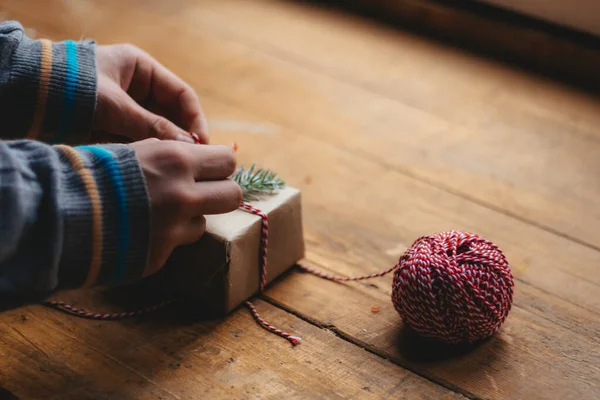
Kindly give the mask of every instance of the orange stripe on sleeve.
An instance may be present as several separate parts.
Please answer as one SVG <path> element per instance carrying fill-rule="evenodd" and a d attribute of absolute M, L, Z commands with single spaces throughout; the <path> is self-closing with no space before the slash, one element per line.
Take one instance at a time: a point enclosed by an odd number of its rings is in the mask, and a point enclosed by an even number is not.
<path fill-rule="evenodd" d="M 92 206 L 93 228 L 93 234 L 92 238 L 93 242 L 90 267 L 87 278 L 82 287 L 90 287 L 94 285 L 100 272 L 101 267 L 103 244 L 103 239 L 102 230 L 103 226 L 102 215 L 102 204 L 99 192 L 94 178 L 90 170 L 86 168 L 80 155 L 73 148 L 63 145 L 58 145 L 55 147 L 62 151 L 72 164 L 74 170 L 79 174 L 83 181 L 91 201 Z"/>
<path fill-rule="evenodd" d="M 38 91 L 37 104 L 32 124 L 27 134 L 27 138 L 32 140 L 37 137 L 41 130 L 45 115 L 50 82 L 52 73 L 52 64 L 53 60 L 52 55 L 52 41 L 45 39 L 41 39 L 40 41 L 42 49 L 41 56 L 40 73 L 40 77 Z"/>

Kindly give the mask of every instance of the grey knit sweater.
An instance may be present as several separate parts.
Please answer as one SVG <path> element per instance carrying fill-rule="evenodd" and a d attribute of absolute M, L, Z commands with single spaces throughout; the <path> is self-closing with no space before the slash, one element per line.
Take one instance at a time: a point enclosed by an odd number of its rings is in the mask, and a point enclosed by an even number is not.
<path fill-rule="evenodd" d="M 54 42 L 27 38 L 20 23 L 9 21 L 0 25 L 0 311 L 43 300 L 58 290 L 119 283 L 141 277 L 147 262 L 150 226 L 150 205 L 144 178 L 132 148 L 123 144 L 76 146 L 87 142 L 95 110 L 97 85 L 95 43 L 91 41 L 74 41 Z"/>

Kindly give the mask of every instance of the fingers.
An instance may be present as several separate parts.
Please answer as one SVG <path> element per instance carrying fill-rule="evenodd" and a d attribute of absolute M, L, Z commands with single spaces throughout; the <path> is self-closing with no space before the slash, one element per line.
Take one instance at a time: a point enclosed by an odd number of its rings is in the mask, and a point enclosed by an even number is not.
<path fill-rule="evenodd" d="M 196 146 L 186 146 L 186 148 L 189 152 L 187 157 L 191 165 L 194 177 L 196 181 L 213 180 L 217 180 L 224 179 L 230 176 L 235 172 L 236 162 L 235 154 L 232 149 L 226 146 L 218 145 Z"/>
<path fill-rule="evenodd" d="M 133 140 L 140 140 L 153 137 L 163 140 L 175 140 L 190 143 L 195 143 L 188 132 L 182 129 L 166 118 L 162 116 L 153 113 L 145 109 L 132 99 L 127 96 L 125 107 L 127 107 L 126 115 L 131 115 L 127 122 L 127 131 Z"/>
<path fill-rule="evenodd" d="M 188 132 L 197 133 L 201 144 L 208 144 L 208 124 L 199 100 L 193 88 L 144 51 L 132 45 L 101 46 L 98 53 L 99 85 L 98 110 L 107 110 L 97 117 L 98 124 L 107 126 L 106 132 L 128 137 L 135 141 L 153 137 L 165 140 L 174 140 L 194 143 Z"/>
<path fill-rule="evenodd" d="M 218 214 L 222 214 L 234 211 L 240 206 L 242 199 L 242 191 L 239 185 L 230 179 L 215 181 L 204 181 L 196 183 L 190 190 L 188 204 L 191 214 L 195 216 Z"/>
<path fill-rule="evenodd" d="M 188 87 L 179 95 L 178 103 L 180 108 L 178 113 L 181 126 L 188 131 L 196 133 L 199 137 L 202 144 L 209 144 L 209 136 L 208 123 L 198 98 L 196 94 L 192 88 Z"/>
<path fill-rule="evenodd" d="M 139 79 L 143 81 L 147 80 L 148 71 L 150 75 L 149 84 L 150 95 L 159 110 L 167 111 L 159 114 L 169 119 L 187 132 L 193 132 L 197 133 L 203 145 L 208 143 L 208 124 L 199 100 L 194 89 L 172 72 L 145 52 L 138 53 L 138 67 L 135 71 L 140 71 L 139 75 Z M 134 75 L 132 85 L 133 86 L 138 77 Z"/>
<path fill-rule="evenodd" d="M 98 79 L 99 90 L 97 111 L 95 116 L 94 129 L 111 134 L 124 136 L 132 140 L 137 141 L 152 137 L 165 140 L 176 140 L 191 143 L 195 143 L 189 133 L 180 128 L 164 117 L 155 114 L 145 109 L 119 87 L 117 83 L 101 74 Z"/>

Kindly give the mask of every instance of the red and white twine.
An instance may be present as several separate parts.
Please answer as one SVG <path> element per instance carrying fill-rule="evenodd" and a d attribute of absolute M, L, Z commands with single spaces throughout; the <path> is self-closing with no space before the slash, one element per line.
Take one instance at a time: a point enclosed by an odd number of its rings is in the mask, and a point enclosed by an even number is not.
<path fill-rule="evenodd" d="M 352 281 L 357 281 L 380 277 L 384 276 L 398 268 L 398 265 L 388 269 L 380 272 L 367 275 L 358 276 L 354 277 L 342 276 L 338 276 L 322 272 L 311 267 L 305 266 L 298 263 L 297 267 L 304 271 L 315 275 L 321 278 L 333 281 L 341 282 Z"/>
<path fill-rule="evenodd" d="M 474 234 L 455 230 L 421 237 L 402 255 L 394 275 L 392 295 L 392 303 L 404 322 L 421 335 L 448 343 L 473 342 L 484 339 L 497 332 L 507 317 L 512 305 L 514 284 L 510 266 L 500 249 L 492 242 Z"/>
<path fill-rule="evenodd" d="M 259 216 L 261 219 L 261 241 L 260 260 L 261 266 L 261 272 L 259 285 L 259 289 L 262 293 L 266 285 L 267 277 L 267 271 L 266 267 L 267 263 L 268 237 L 268 218 L 267 214 L 249 204 L 250 203 L 242 202 L 240 209 Z"/>
<path fill-rule="evenodd" d="M 260 210 L 245 202 L 242 202 L 240 209 L 259 216 L 261 217 L 261 234 L 260 243 L 261 247 L 260 254 L 260 273 L 259 292 L 263 292 L 267 282 L 267 260 L 268 238 L 268 218 L 267 214 Z M 275 327 L 262 318 L 254 306 L 250 301 L 246 301 L 245 304 L 250 310 L 253 316 L 258 323 L 266 329 L 288 340 L 293 345 L 298 344 L 301 340 L 299 336 L 294 336 Z"/>
<path fill-rule="evenodd" d="M 59 309 L 65 312 L 82 318 L 98 320 L 117 320 L 129 318 L 152 312 L 167 305 L 172 304 L 175 300 L 169 300 L 158 303 L 148 307 L 128 312 L 114 313 L 95 313 L 89 312 L 83 309 L 77 308 L 68 303 L 60 301 L 46 301 L 45 304 L 51 307 Z"/>
<path fill-rule="evenodd" d="M 514 284 L 510 266 L 500 249 L 493 243 L 474 234 L 458 231 L 449 231 L 419 238 L 400 258 L 396 265 L 381 272 L 353 277 L 332 275 L 303 265 L 297 265 L 300 269 L 324 279 L 340 282 L 357 281 L 379 277 L 394 272 L 392 302 L 396 310 L 404 322 L 421 335 L 449 343 L 472 342 L 486 338 L 496 333 L 504 322 L 511 308 Z M 93 313 L 78 309 L 67 303 L 47 300 L 46 305 L 83 318 L 103 320 L 114 320 L 132 317 L 154 311 L 173 302 L 175 300 L 163 302 L 147 308 L 135 311 L 111 314 Z M 259 258 L 260 272 L 259 293 L 263 292 L 267 283 L 268 218 L 267 214 L 246 202 L 242 202 L 239 209 L 261 217 L 260 253 Z M 286 339 L 293 345 L 300 343 L 301 338 L 280 330 L 263 319 L 251 301 L 245 301 L 246 305 L 254 318 L 263 328 Z M 195 143 L 200 143 L 199 137 L 192 133 Z"/>

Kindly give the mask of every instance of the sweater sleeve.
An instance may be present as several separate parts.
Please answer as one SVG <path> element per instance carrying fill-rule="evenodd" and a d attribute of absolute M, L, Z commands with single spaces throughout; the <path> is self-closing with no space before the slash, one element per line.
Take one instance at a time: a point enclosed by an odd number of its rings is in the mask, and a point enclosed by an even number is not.
<path fill-rule="evenodd" d="M 25 139 L 37 140 L 52 144 L 66 143 L 71 144 L 87 143 L 95 111 L 97 92 L 96 46 L 94 41 L 68 41 L 54 42 L 46 39 L 34 40 L 25 36 L 23 26 L 14 20 L 0 23 L 0 120 L 3 126 L 0 136 L 4 139 Z"/>
<path fill-rule="evenodd" d="M 76 147 L 45 144 L 36 140 L 0 141 L 0 309 L 4 310 L 43 300 L 57 290 L 117 284 L 142 277 L 147 264 L 150 226 L 150 203 L 144 178 L 133 149 L 127 145 L 118 144 Z"/>

